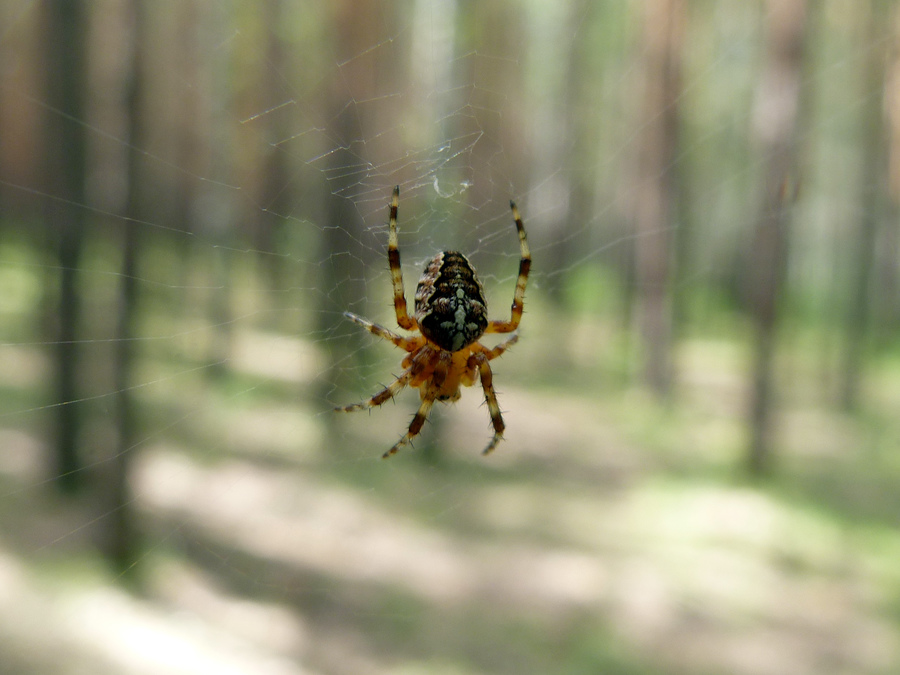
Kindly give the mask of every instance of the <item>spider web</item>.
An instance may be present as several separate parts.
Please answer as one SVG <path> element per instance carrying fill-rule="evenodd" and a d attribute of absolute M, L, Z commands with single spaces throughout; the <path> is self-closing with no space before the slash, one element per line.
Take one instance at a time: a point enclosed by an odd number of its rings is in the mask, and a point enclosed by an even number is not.
<path fill-rule="evenodd" d="M 558 661 L 557 633 L 588 663 L 622 671 L 636 663 L 751 673 L 766 656 L 767 623 L 718 649 L 717 597 L 741 590 L 712 587 L 683 570 L 717 565 L 724 578 L 771 572 L 756 560 L 678 542 L 681 530 L 659 513 L 687 514 L 699 537 L 736 536 L 786 546 L 771 527 L 783 514 L 765 494 L 708 488 L 687 505 L 673 491 L 626 492 L 627 478 L 653 464 L 584 391 L 557 385 L 601 373 L 596 321 L 562 322 L 558 305 L 581 274 L 593 292 L 575 294 L 573 314 L 615 304 L 608 279 L 595 276 L 595 264 L 628 256 L 634 238 L 625 224 L 634 194 L 617 176 L 632 169 L 642 128 L 635 122 L 639 10 L 627 3 L 487 3 L 479 9 L 445 0 L 360 5 L 365 17 L 335 21 L 328 3 L 277 3 L 276 22 L 253 3 L 185 3 L 171 13 L 151 12 L 147 29 L 151 132 L 134 148 L 119 106 L 132 33 L 125 3 L 103 0 L 91 11 L 92 67 L 84 126 L 95 167 L 84 203 L 86 248 L 77 271 L 88 303 L 78 345 L 87 371 L 78 400 L 53 400 L 36 382 L 50 378 L 52 342 L 28 325 L 53 298 L 43 285 L 61 270 L 26 237 L 9 236 L 0 255 L 0 309 L 11 319 L 0 343 L 7 401 L 0 418 L 3 528 L 0 532 L 0 616 L 0 652 L 38 672 L 175 673 L 550 672 Z M 386 254 L 388 207 L 392 186 L 400 185 L 400 247 L 408 303 L 425 262 L 438 250 L 461 250 L 470 258 L 486 289 L 490 319 L 508 318 L 520 253 L 508 202 L 517 200 L 534 256 L 518 346 L 491 364 L 508 431 L 492 458 L 477 455 L 492 433 L 479 386 L 468 389 L 454 406 L 436 405 L 421 437 L 388 463 L 380 455 L 403 434 L 420 399 L 410 390 L 370 414 L 336 415 L 331 408 L 367 398 L 399 373 L 402 353 L 344 319 L 347 310 L 396 330 Z M 136 277 L 142 317 L 132 338 L 139 355 L 127 386 L 144 412 L 131 456 L 131 501 L 143 530 L 144 595 L 127 592 L 91 552 L 116 509 L 84 498 L 65 508 L 51 502 L 49 419 L 60 406 L 77 406 L 88 420 L 84 473 L 103 476 L 116 462 L 108 436 L 117 388 L 101 365 L 117 341 L 109 315 L 122 278 L 118 248 L 124 228 L 135 228 L 148 244 Z M 692 219 L 739 230 L 747 176 L 759 169 L 721 139 L 750 125 L 749 90 L 758 55 L 758 10 L 732 2 L 707 4 L 715 42 L 691 50 L 680 104 L 703 108 L 704 131 L 689 135 L 672 172 L 704 152 L 723 152 L 718 174 L 698 177 Z M 44 116 L 61 116 L 34 82 L 40 5 L 9 0 L 0 12 L 0 107 L 18 130 Z M 843 658 L 869 673 L 897 656 L 896 644 L 878 639 L 886 624 L 852 608 L 841 622 Z M 144 197 L 163 206 L 138 220 L 126 216 L 121 196 L 123 160 L 132 148 L 159 192 Z M 0 175 L 4 197 L 27 217 L 63 199 L 26 172 Z M 775 666 L 808 673 L 822 650 L 795 657 L 768 654 Z M 746 616 L 772 617 L 771 599 L 729 598 Z M 843 78 L 865 50 L 851 49 L 817 76 Z M 694 616 L 701 625 L 686 657 L 672 645 Z M 876 92 L 862 89 L 849 106 L 820 118 L 832 126 Z M 69 648 L 66 663 L 34 649 L 35 638 Z M 188 194 L 191 228 L 176 220 L 173 194 Z M 185 138 L 177 122 L 190 114 L 202 119 L 198 138 Z M 700 262 L 682 284 L 700 283 L 715 270 Z M 700 251 L 715 251 L 725 230 L 710 228 Z M 566 325 L 573 361 L 562 358 L 558 325 Z M 622 654 L 620 638 L 636 653 L 650 646 L 649 662 Z M 552 69 L 579 71 L 582 90 Z M 13 137 L 5 135 L 4 155 L 22 157 Z M 802 514 L 789 516 L 792 529 L 808 525 Z M 802 625 L 788 637 L 806 645 Z M 589 204 L 577 185 L 594 185 Z M 799 234 L 821 248 L 820 233 Z M 585 55 L 572 45 L 601 44 Z"/>

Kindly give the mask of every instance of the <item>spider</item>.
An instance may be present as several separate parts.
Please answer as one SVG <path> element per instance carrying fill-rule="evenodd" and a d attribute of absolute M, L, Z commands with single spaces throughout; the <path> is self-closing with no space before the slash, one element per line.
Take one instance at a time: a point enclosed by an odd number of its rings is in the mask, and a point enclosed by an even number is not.
<path fill-rule="evenodd" d="M 518 327 L 523 311 L 524 297 L 531 259 L 524 226 L 514 202 L 509 201 L 518 235 L 521 253 L 518 276 L 509 320 L 488 320 L 484 289 L 472 265 L 461 252 L 445 251 L 436 254 L 428 263 L 416 288 L 414 317 L 408 314 L 398 246 L 397 221 L 399 185 L 393 191 L 389 214 L 388 258 L 393 288 L 394 308 L 398 325 L 408 331 L 418 331 L 419 335 L 405 337 L 350 312 L 343 315 L 377 336 L 387 340 L 407 352 L 402 362 L 403 372 L 389 385 L 366 401 L 334 409 L 347 412 L 369 409 L 383 404 L 407 386 L 419 389 L 421 403 L 406 432 L 382 457 L 387 459 L 419 434 L 435 401 L 453 402 L 460 398 L 460 386 L 471 386 L 480 378 L 494 433 L 483 454 L 493 451 L 502 438 L 505 427 L 492 382 L 492 372 L 489 362 L 501 355 L 519 339 L 516 333 L 491 349 L 477 341 L 485 333 L 513 333 Z"/>

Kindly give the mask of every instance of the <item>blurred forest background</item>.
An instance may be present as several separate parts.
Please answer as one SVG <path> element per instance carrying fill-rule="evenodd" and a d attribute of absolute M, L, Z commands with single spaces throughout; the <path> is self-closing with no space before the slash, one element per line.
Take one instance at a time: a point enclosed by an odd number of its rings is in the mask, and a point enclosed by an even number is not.
<path fill-rule="evenodd" d="M 350 675 L 580 673 L 885 674 L 900 672 L 900 12 L 887 0 L 402 1 L 0 0 L 0 671 L 6 673 Z M 507 201 L 518 201 L 534 256 L 519 344 L 493 364 L 508 429 L 503 443 L 487 459 L 477 454 L 490 437 L 489 417 L 477 385 L 452 406 L 437 406 L 421 438 L 387 462 L 379 457 L 402 435 L 419 400 L 410 390 L 370 414 L 338 414 L 331 408 L 365 399 L 400 371 L 400 352 L 343 319 L 347 309 L 395 329 L 386 254 L 388 203 L 393 185 L 400 184 L 400 247 L 409 302 L 424 261 L 441 249 L 469 254 L 486 287 L 491 319 L 508 317 L 519 256 Z"/>

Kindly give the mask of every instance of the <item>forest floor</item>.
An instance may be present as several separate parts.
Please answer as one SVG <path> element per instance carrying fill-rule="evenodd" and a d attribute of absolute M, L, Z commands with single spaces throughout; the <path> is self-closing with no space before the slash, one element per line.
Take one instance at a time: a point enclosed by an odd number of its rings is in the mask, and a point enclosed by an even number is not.
<path fill-rule="evenodd" d="M 113 675 L 187 673 L 299 675 L 567 673 L 793 675 L 896 673 L 900 665 L 900 461 L 889 450 L 898 429 L 834 412 L 815 397 L 815 386 L 792 386 L 779 412 L 777 472 L 766 481 L 741 478 L 744 400 L 739 351 L 728 342 L 692 341 L 680 351 L 678 404 L 662 406 L 637 389 L 619 389 L 589 357 L 594 330 L 574 328 L 568 354 L 554 354 L 551 373 L 527 373 L 514 363 L 537 363 L 549 343 L 539 335 L 499 362 L 496 377 L 509 432 L 494 455 L 483 459 L 477 452 L 489 437 L 487 414 L 475 387 L 452 407 L 441 406 L 421 443 L 387 462 L 379 458 L 408 424 L 414 393 L 370 414 L 335 416 L 322 406 L 284 396 L 305 369 L 272 370 L 265 363 L 286 353 L 313 355 L 308 345 L 258 333 L 240 335 L 232 364 L 236 381 L 181 383 L 178 392 L 142 391 L 146 433 L 132 460 L 132 487 L 145 541 L 136 584 L 111 574 L 95 552 L 111 512 L 88 494 L 73 501 L 54 496 L 46 480 L 47 448 L 35 429 L 4 428 L 0 466 L 0 659 L 2 672 Z M 870 412 L 893 406 L 896 394 L 885 385 Z M 802 364 L 782 376 L 801 383 Z"/>

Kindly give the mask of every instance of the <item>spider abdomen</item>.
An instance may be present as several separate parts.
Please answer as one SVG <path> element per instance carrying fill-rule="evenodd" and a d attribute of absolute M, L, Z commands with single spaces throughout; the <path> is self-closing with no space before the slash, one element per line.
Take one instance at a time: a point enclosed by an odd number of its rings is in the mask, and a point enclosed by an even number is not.
<path fill-rule="evenodd" d="M 488 323 L 483 287 L 468 259 L 461 253 L 454 251 L 446 251 L 436 255 L 428 264 L 418 284 L 415 297 L 415 318 L 423 335 L 440 348 L 452 352 L 458 351 L 476 341 L 484 332 Z"/>

